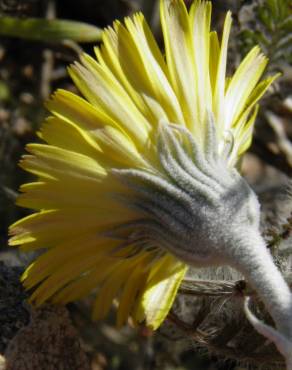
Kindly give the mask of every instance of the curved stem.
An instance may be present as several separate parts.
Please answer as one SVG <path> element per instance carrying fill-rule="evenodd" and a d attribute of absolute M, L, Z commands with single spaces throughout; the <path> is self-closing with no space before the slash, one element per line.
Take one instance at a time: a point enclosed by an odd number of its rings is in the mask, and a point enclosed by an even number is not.
<path fill-rule="evenodd" d="M 246 278 L 249 282 L 251 286 L 255 289 L 265 305 L 266 308 L 271 315 L 279 332 L 290 341 L 292 342 L 292 295 L 288 285 L 285 281 L 281 273 L 274 263 L 271 255 L 269 251 L 266 247 L 265 243 L 259 232 L 253 232 L 247 236 L 247 238 L 239 243 L 231 252 L 232 263 Z"/>

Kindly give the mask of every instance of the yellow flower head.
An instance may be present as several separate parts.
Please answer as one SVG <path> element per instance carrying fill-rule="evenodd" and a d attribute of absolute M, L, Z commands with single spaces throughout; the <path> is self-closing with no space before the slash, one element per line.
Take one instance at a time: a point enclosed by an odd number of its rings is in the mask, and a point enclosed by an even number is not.
<path fill-rule="evenodd" d="M 96 60 L 86 54 L 69 69 L 69 73 L 84 98 L 59 89 L 46 106 L 52 114 L 42 126 L 39 135 L 46 144 L 31 144 L 26 147 L 30 154 L 23 157 L 21 166 L 38 177 L 38 181 L 22 186 L 18 204 L 36 210 L 33 214 L 11 225 L 10 245 L 20 245 L 23 251 L 45 249 L 44 253 L 31 264 L 23 275 L 25 288 L 36 287 L 30 299 L 38 305 L 48 300 L 59 303 L 65 303 L 81 298 L 94 290 L 97 296 L 93 310 L 93 319 L 104 317 L 110 309 L 113 299 L 118 298 L 117 322 L 122 325 L 131 315 L 135 322 L 144 322 L 155 330 L 166 317 L 187 269 L 189 235 L 198 235 L 198 242 L 204 238 L 204 222 L 190 224 L 196 210 L 204 209 L 204 202 L 215 198 L 224 187 L 224 181 L 213 175 L 213 164 L 222 167 L 222 171 L 231 171 L 241 155 L 250 145 L 257 108 L 256 103 L 276 77 L 271 77 L 259 82 L 268 61 L 257 46 L 249 52 L 232 77 L 226 77 L 227 47 L 231 24 L 231 14 L 227 12 L 221 41 L 215 32 L 210 30 L 211 2 L 195 0 L 188 12 L 182 0 L 160 0 L 160 9 L 166 57 L 160 51 L 142 14 L 138 13 L 104 30 L 101 47 L 95 48 Z M 212 192 L 205 191 L 208 186 L 212 187 Z"/>

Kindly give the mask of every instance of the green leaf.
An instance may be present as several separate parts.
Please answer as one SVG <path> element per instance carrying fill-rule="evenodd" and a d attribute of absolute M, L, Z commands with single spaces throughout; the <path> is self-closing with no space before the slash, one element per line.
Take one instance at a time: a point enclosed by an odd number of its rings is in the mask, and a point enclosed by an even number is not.
<path fill-rule="evenodd" d="M 274 27 L 274 20 L 275 18 L 271 16 L 271 13 L 268 8 L 263 6 L 258 9 L 258 16 L 260 20 L 266 27 L 269 31 L 273 31 Z"/>
<path fill-rule="evenodd" d="M 273 17 L 273 18 L 277 19 L 279 16 L 279 1 L 277 0 L 266 0 L 267 5 L 269 8 L 271 12 L 271 14 Z"/>
<path fill-rule="evenodd" d="M 77 42 L 95 42 L 101 40 L 101 30 L 97 27 L 85 23 L 67 20 L 51 20 L 36 18 L 21 19 L 13 17 L 6 16 L 4 17 L 0 17 L 0 35 L 5 36 L 9 36 L 32 40 L 51 42 L 59 42 L 65 40 L 71 40 Z"/>
<path fill-rule="evenodd" d="M 286 18 L 280 25 L 280 28 L 286 31 L 287 32 L 292 32 L 292 14 L 291 16 Z"/>
<path fill-rule="evenodd" d="M 279 12 L 280 18 L 281 20 L 289 16 L 290 13 L 291 15 L 291 10 L 289 13 L 289 5 L 291 6 L 291 3 L 289 4 L 289 0 L 278 0 L 279 6 Z"/>
<path fill-rule="evenodd" d="M 276 21 L 280 21 L 286 17 L 288 16 L 288 10 L 289 5 L 288 0 L 266 0 L 267 7 L 268 7 L 271 13 L 271 15 L 275 20 Z"/>
<path fill-rule="evenodd" d="M 270 62 L 267 70 L 279 70 L 281 64 L 285 63 L 290 63 L 292 50 L 292 41 L 291 37 L 292 29 L 292 25 L 291 0 L 258 0 L 256 5 L 253 9 L 253 16 L 250 17 L 246 27 L 243 26 L 239 35 L 241 43 L 241 50 L 242 54 L 246 53 L 253 46 L 257 44 L 261 47 L 262 51 L 269 57 Z"/>
<path fill-rule="evenodd" d="M 10 99 L 11 97 L 10 91 L 8 86 L 7 85 L 7 84 L 0 80 L 0 102 L 6 101 Z"/>

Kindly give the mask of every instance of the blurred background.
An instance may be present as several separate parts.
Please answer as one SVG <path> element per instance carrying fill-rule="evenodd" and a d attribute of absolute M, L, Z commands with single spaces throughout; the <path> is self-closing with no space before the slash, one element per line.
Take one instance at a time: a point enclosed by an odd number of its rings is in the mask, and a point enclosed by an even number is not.
<path fill-rule="evenodd" d="M 20 169 L 17 164 L 27 143 L 37 141 L 36 132 L 47 114 L 43 104 L 56 88 L 64 88 L 78 93 L 68 77 L 66 67 L 75 60 L 82 51 L 93 54 L 93 46 L 99 43 L 102 28 L 139 10 L 143 11 L 162 48 L 157 0 L 4 0 L 0 0 L 0 304 L 0 353 L 4 353 L 10 341 L 20 329 L 28 323 L 29 315 L 23 301 L 25 295 L 18 284 L 18 277 L 29 257 L 20 255 L 17 251 L 7 248 L 7 229 L 10 224 L 30 212 L 14 206 L 19 185 L 29 180 L 29 175 Z M 270 60 L 266 75 L 281 71 L 281 76 L 262 100 L 255 131 L 252 147 L 243 159 L 242 172 L 259 196 L 263 207 L 263 231 L 272 247 L 282 246 L 284 251 L 281 258 L 287 259 L 290 253 L 289 236 L 292 228 L 291 213 L 291 189 L 288 181 L 292 173 L 292 5 L 289 0 L 225 0 L 213 2 L 213 28 L 220 32 L 227 9 L 233 12 L 233 28 L 230 41 L 228 70 L 231 74 L 248 50 L 258 43 Z M 255 362 L 246 355 L 240 358 L 240 351 L 226 352 L 227 339 L 221 336 L 220 343 L 197 344 L 187 328 L 182 327 L 174 315 L 169 321 L 173 324 L 163 328 L 155 335 L 144 328 L 116 330 L 111 319 L 105 323 L 90 323 L 90 298 L 85 302 L 69 305 L 68 310 L 79 340 L 92 370 L 113 369 L 137 370 L 150 369 L 164 370 L 205 369 L 243 369 L 265 364 L 263 368 L 284 368 L 281 364 L 270 365 L 261 359 Z M 223 303 L 219 300 L 213 302 L 217 309 Z M 181 308 L 185 301 L 176 303 Z M 192 1 L 186 0 L 188 6 Z"/>

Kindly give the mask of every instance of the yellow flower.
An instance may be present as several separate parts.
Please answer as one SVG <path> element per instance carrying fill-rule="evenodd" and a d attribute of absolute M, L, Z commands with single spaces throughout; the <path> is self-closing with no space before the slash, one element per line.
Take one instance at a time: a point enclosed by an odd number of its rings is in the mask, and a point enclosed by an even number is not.
<path fill-rule="evenodd" d="M 38 305 L 50 299 L 54 302 L 65 303 L 81 298 L 95 290 L 97 296 L 93 310 L 93 319 L 105 317 L 115 297 L 119 303 L 117 321 L 121 326 L 131 315 L 135 322 L 143 322 L 154 330 L 160 325 L 170 310 L 180 284 L 187 270 L 186 258 L 180 258 L 173 236 L 187 231 L 184 221 L 188 216 L 188 197 L 181 189 L 189 185 L 179 178 L 181 169 L 175 167 L 174 158 L 192 152 L 194 165 L 200 168 L 200 156 L 208 156 L 213 149 L 214 136 L 218 143 L 214 154 L 227 161 L 229 168 L 234 167 L 240 156 L 250 145 L 257 108 L 257 102 L 275 78 L 271 77 L 259 82 L 268 61 L 257 46 L 249 52 L 232 77 L 226 77 L 227 46 L 231 25 L 231 14 L 227 12 L 221 42 L 215 32 L 210 30 L 211 2 L 195 1 L 188 12 L 182 0 L 160 0 L 160 9 L 165 49 L 165 58 L 159 49 L 142 14 L 137 14 L 104 30 L 101 48 L 95 48 L 96 60 L 85 54 L 80 61 L 69 68 L 69 73 L 84 98 L 62 90 L 57 91 L 47 105 L 52 114 L 42 126 L 39 135 L 46 144 L 31 144 L 26 147 L 30 154 L 23 157 L 21 166 L 38 177 L 38 181 L 22 186 L 18 204 L 37 211 L 11 226 L 11 245 L 19 245 L 23 251 L 45 249 L 44 253 L 31 264 L 23 275 L 25 288 L 35 288 L 30 300 Z M 168 171 L 168 160 L 174 172 Z"/>

